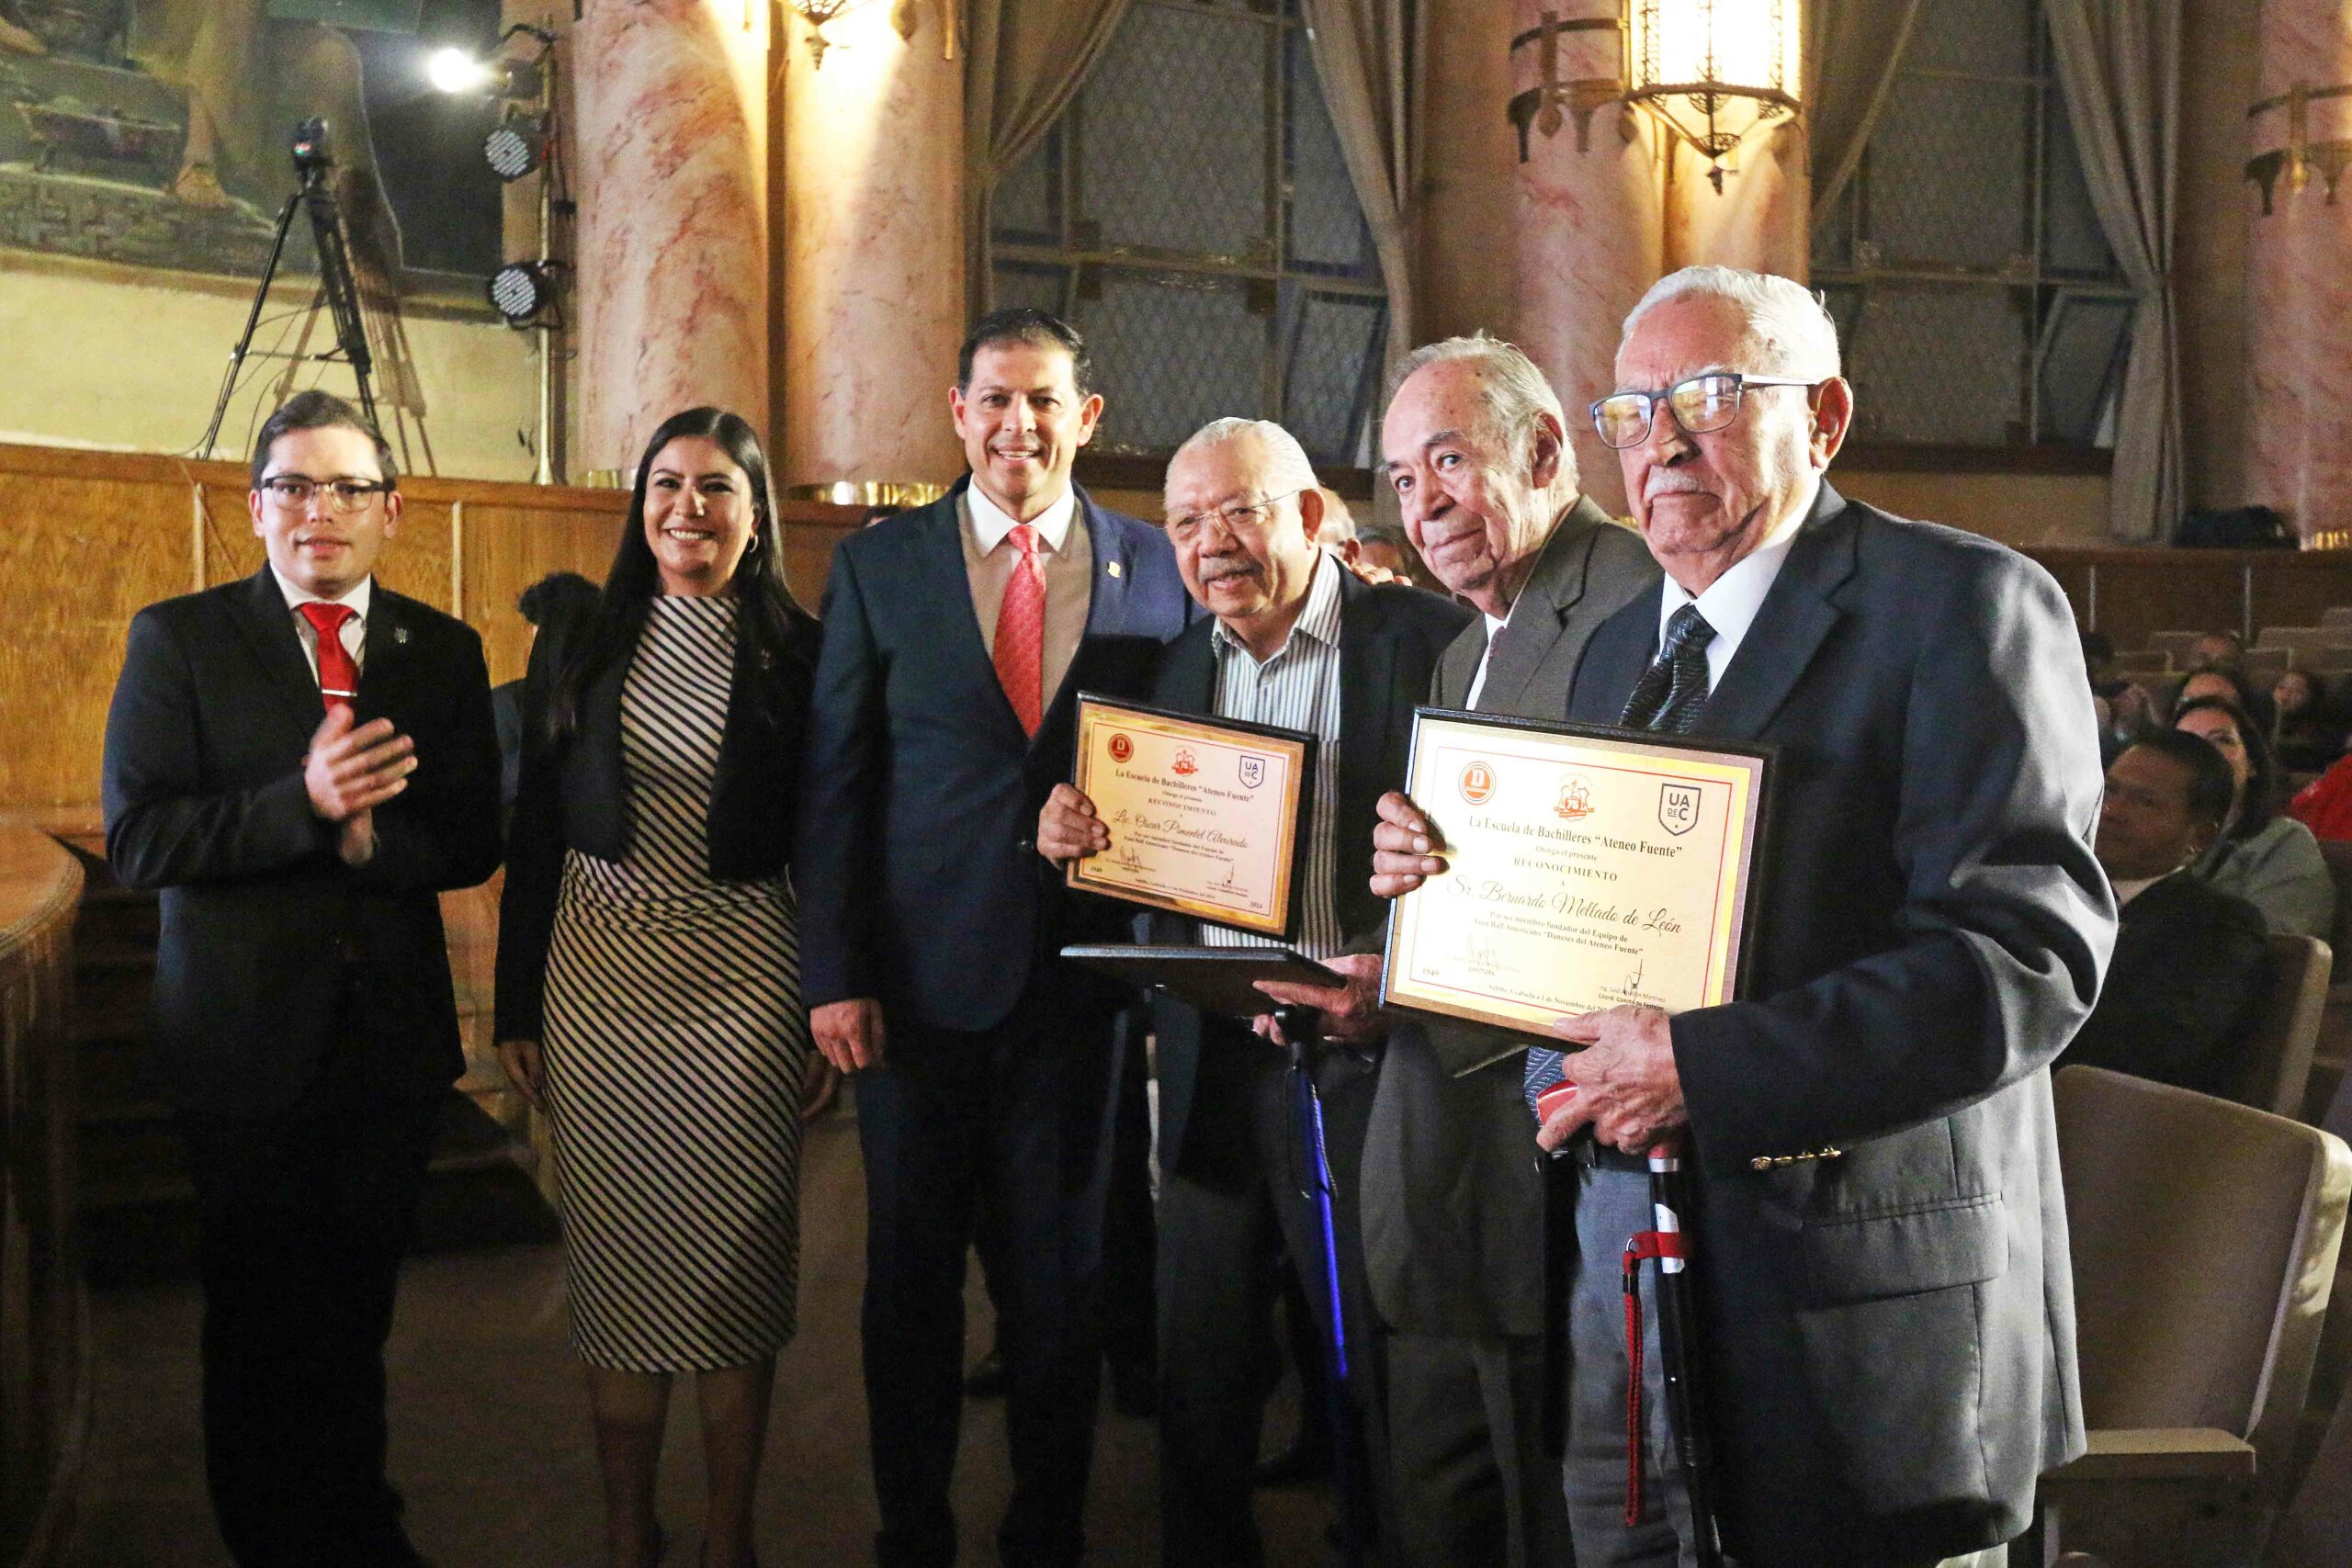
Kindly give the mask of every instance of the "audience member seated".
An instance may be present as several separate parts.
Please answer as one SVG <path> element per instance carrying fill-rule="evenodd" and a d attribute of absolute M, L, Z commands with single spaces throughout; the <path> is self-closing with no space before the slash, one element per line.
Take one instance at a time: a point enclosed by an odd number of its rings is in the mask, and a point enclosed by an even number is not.
<path fill-rule="evenodd" d="M 2189 672 L 2174 692 L 2171 708 L 2176 716 L 2192 702 L 2214 698 L 2230 704 L 2254 718 L 2266 736 L 2270 733 L 2272 706 L 2267 694 L 2256 692 L 2238 671 L 2218 668 Z"/>
<path fill-rule="evenodd" d="M 2218 669 L 2236 675 L 2243 672 L 2245 661 L 2244 638 L 2236 632 L 2224 630 L 2204 633 L 2192 645 L 2183 660 L 2182 669 L 2190 674 Z"/>
<path fill-rule="evenodd" d="M 2290 670 L 2281 674 L 2270 691 L 2275 713 L 2270 734 L 2281 767 L 2290 772 L 2323 773 L 2344 754 L 2346 726 L 2337 704 L 2318 680 L 2306 671 Z"/>
<path fill-rule="evenodd" d="M 2310 829 L 2280 811 L 2278 770 L 2265 735 L 2236 705 L 2220 698 L 2199 698 L 2184 704 L 2175 716 L 2174 728 L 2199 736 L 2213 746 L 2232 770 L 2235 788 L 2220 839 L 2195 863 L 2194 873 L 2214 888 L 2243 897 L 2261 910 L 2272 931 L 2329 938 L 2335 910 L 2333 880 Z"/>
<path fill-rule="evenodd" d="M 2267 959 L 2266 921 L 2251 903 L 2202 883 L 2188 867 L 2215 843 L 2236 792 L 2232 768 L 2214 747 L 2179 730 L 2160 730 L 2128 747 L 2109 770 L 2095 852 L 2115 887 L 2121 916 L 2114 953 L 2098 1005 L 2055 1066 L 2091 1064 L 2219 1096 L 2233 1091 L 2239 1044 L 2259 1002 Z"/>

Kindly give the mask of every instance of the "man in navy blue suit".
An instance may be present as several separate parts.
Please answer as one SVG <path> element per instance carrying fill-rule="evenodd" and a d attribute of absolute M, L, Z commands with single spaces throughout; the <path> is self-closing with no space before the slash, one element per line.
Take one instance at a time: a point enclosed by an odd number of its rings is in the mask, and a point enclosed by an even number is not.
<path fill-rule="evenodd" d="M 1006 1564 L 1069 1564 L 1080 1560 L 1101 1349 L 1098 1304 L 1120 993 L 1057 960 L 1063 943 L 1123 935 L 1122 907 L 1069 897 L 1033 841 L 1041 805 L 1071 766 L 1076 693 L 1145 695 L 1161 644 L 1183 629 L 1192 611 L 1170 549 L 1159 529 L 1095 505 L 1069 476 L 1102 411 L 1077 332 L 1044 311 L 1009 309 L 978 321 L 963 348 L 949 406 L 972 473 L 944 500 L 850 536 L 837 549 L 827 585 L 795 863 L 802 912 L 803 989 L 819 1048 L 855 1082 L 870 1209 L 863 1352 L 885 1568 L 951 1563 L 957 1543 L 948 1496 L 961 1408 L 964 1258 L 982 1204 L 1003 1234 L 1004 1277 L 996 1280 L 1014 1492 L 998 1540 Z"/>

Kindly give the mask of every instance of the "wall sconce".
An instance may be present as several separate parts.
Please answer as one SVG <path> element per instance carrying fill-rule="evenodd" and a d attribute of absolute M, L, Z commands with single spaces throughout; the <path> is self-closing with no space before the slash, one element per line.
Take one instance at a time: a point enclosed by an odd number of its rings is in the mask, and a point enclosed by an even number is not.
<path fill-rule="evenodd" d="M 2290 195 L 2306 189 L 2315 170 L 2324 184 L 2324 205 L 2335 206 L 2338 183 L 2347 166 L 2352 166 L 2352 138 L 2313 138 L 2311 133 L 2311 106 L 2315 102 L 2352 96 L 2352 85 L 2312 86 L 2297 81 L 2286 94 L 2255 103 L 2248 111 L 2249 121 L 2283 109 L 2288 119 L 2286 146 L 2265 151 L 2246 163 L 2244 174 L 2260 186 L 2263 216 L 2273 214 L 2276 186 L 2283 174 Z"/>
<path fill-rule="evenodd" d="M 1526 160 L 1529 126 L 1556 135 L 1565 110 L 1577 118 L 1579 152 L 1589 149 L 1589 120 L 1594 109 L 1614 100 L 1642 107 L 1710 162 L 1709 180 L 1720 193 L 1727 161 L 1746 136 L 1759 127 L 1800 112 L 1802 22 L 1799 0 L 1624 0 L 1619 17 L 1562 19 L 1547 10 L 1540 26 L 1514 38 L 1511 49 L 1537 49 L 1537 85 L 1514 96 L 1510 107 Z M 1562 35 L 1614 28 L 1622 39 L 1619 75 L 1561 81 L 1557 53 Z"/>
<path fill-rule="evenodd" d="M 778 0 L 803 21 L 810 30 L 811 69 L 821 69 L 826 51 L 834 46 L 823 29 L 831 23 L 873 2 L 870 0 Z M 902 39 L 911 40 L 920 22 L 918 0 L 892 0 L 891 23 Z M 948 58 L 953 58 L 952 48 L 954 27 L 948 28 L 950 41 Z"/>

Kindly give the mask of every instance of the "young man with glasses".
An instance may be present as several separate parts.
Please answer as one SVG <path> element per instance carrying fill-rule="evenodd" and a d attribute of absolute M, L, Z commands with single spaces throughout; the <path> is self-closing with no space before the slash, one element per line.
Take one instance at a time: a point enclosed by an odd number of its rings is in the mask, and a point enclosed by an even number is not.
<path fill-rule="evenodd" d="M 196 1191 L 202 1287 L 206 1468 L 219 1528 L 240 1568 L 403 1568 L 419 1562 L 386 1476 L 383 1347 L 441 1101 L 463 1066 L 437 893 L 481 882 L 498 863 L 498 756 L 481 640 L 469 627 L 376 582 L 373 569 L 401 515 L 389 448 L 358 411 L 338 398 L 309 390 L 265 423 L 253 457 L 249 512 L 268 558 L 253 577 L 147 607 L 134 618 L 109 716 L 103 784 L 109 861 L 123 884 L 163 890 L 150 1077 L 175 1110 Z"/>

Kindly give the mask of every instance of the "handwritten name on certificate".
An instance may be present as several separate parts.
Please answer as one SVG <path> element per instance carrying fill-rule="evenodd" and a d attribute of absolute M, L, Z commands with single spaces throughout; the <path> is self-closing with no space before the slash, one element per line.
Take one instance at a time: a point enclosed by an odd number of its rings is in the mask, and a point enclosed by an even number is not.
<path fill-rule="evenodd" d="M 1066 874 L 1069 886 L 1277 938 L 1291 936 L 1295 919 L 1315 739 L 1303 732 L 1184 716 L 1080 695 L 1075 784 L 1092 803 L 1111 839 L 1107 852 L 1073 862 Z"/>
<path fill-rule="evenodd" d="M 1768 757 L 1683 738 L 1421 711 L 1418 714 L 1408 791 L 1442 834 L 1449 868 L 1395 906 L 1383 1000 L 1506 1029 L 1543 1032 L 1556 1017 L 1635 1002 L 1678 1012 L 1730 999 L 1737 984 Z"/>

